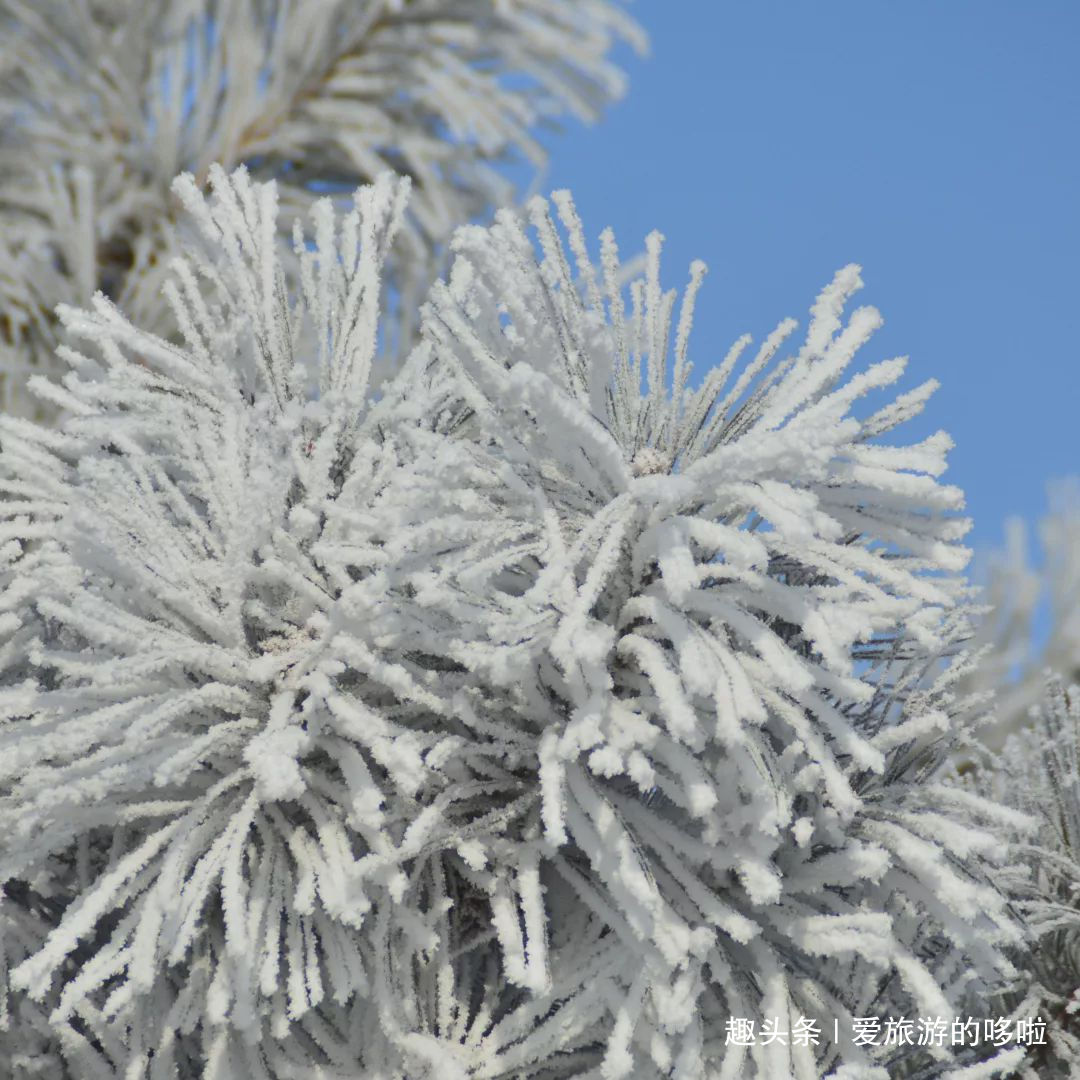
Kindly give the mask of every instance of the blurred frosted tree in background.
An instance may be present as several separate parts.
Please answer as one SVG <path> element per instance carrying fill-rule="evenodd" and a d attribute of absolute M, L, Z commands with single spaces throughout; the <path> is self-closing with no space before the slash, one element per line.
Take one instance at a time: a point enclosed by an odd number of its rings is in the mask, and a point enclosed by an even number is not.
<path fill-rule="evenodd" d="M 1039 523 L 1036 532 L 1038 566 L 1032 556 L 1029 531 L 1018 518 L 1008 521 L 1006 550 L 993 556 L 987 568 L 987 583 L 984 601 L 990 609 L 980 625 L 978 645 L 987 651 L 971 682 L 974 689 L 993 691 L 997 721 L 985 735 L 990 744 L 1000 748 L 1008 734 L 1026 726 L 1030 710 L 1043 704 L 1047 671 L 1067 683 L 1080 681 L 1080 485 L 1075 479 L 1051 486 L 1049 511 Z"/>
<path fill-rule="evenodd" d="M 967 688 L 992 698 L 994 721 L 984 729 L 968 767 L 968 778 L 984 796 L 1030 815 L 1036 832 L 1014 831 L 1003 837 L 1013 849 L 1015 865 L 1000 881 L 1030 926 L 1030 943 L 1015 958 L 1028 977 L 1029 990 L 1051 1021 L 1049 1046 L 1030 1063 L 1026 1078 L 1071 1078 L 1080 1072 L 1080 833 L 1080 488 L 1074 479 L 1051 487 L 1050 509 L 1037 528 L 1039 564 L 1031 557 L 1025 525 L 1017 519 L 1007 523 L 1007 548 L 990 563 L 985 599 L 988 609 L 981 621 L 975 643 L 982 657 L 968 677 Z"/>
<path fill-rule="evenodd" d="M 183 170 L 204 183 L 210 163 L 246 166 L 255 178 L 276 180 L 289 221 L 327 191 L 345 195 L 388 168 L 413 179 L 413 198 L 388 269 L 400 318 L 383 326 L 384 371 L 409 350 L 417 304 L 437 270 L 450 230 L 514 196 L 500 168 L 513 155 L 543 164 L 537 129 L 567 115 L 592 120 L 624 91 L 624 76 L 606 57 L 619 37 L 643 49 L 644 35 L 615 3 L 599 0 L 144 0 L 0 0 L 0 407 L 38 415 L 43 407 L 24 391 L 29 373 L 55 371 L 56 304 L 86 304 L 99 289 L 150 330 L 174 331 L 161 289 L 178 242 L 176 206 L 168 185 Z"/>

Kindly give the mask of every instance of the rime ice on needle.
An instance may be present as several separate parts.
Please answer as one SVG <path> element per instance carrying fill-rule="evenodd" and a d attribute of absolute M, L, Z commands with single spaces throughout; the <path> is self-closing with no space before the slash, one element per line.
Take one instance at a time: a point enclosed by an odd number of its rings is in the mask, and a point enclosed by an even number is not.
<path fill-rule="evenodd" d="M 860 277 L 848 266 L 818 298 L 803 346 L 779 360 L 789 320 L 740 368 L 746 338 L 691 392 L 687 341 L 703 266 L 696 264 L 682 306 L 659 286 L 659 237 L 649 238 L 647 272 L 623 295 L 615 240 L 605 234 L 596 271 L 568 196 L 554 197 L 576 272 L 544 200 L 529 208 L 540 251 L 517 215 L 456 233 L 454 271 L 422 311 L 422 341 L 379 395 L 372 392 L 381 271 L 405 212 L 406 183 L 382 176 L 342 221 L 316 203 L 310 245 L 296 229 L 299 293 L 290 290 L 278 251 L 276 189 L 216 169 L 209 201 L 183 176 L 175 185 L 204 245 L 173 263 L 167 293 L 183 343 L 173 345 L 134 326 L 101 296 L 90 311 L 65 309 L 67 378 L 36 387 L 70 416 L 58 433 L 10 417 L 0 422 L 4 576 L 0 815 L 8 1016 L 0 1051 L 87 1076 L 295 1077 L 482 1078 L 777 1076 L 882 1076 L 890 1048 L 723 1045 L 725 1017 L 802 1015 L 830 1025 L 881 1008 L 950 1015 L 1011 971 L 1000 950 L 1018 931 L 983 871 L 998 847 L 983 823 L 993 808 L 937 781 L 968 706 L 953 690 L 963 666 L 940 664 L 963 631 L 959 491 L 939 485 L 947 438 L 899 447 L 878 440 L 923 404 L 924 386 L 859 420 L 852 406 L 900 378 L 900 360 L 845 374 L 879 317 L 867 307 L 842 316 Z"/>

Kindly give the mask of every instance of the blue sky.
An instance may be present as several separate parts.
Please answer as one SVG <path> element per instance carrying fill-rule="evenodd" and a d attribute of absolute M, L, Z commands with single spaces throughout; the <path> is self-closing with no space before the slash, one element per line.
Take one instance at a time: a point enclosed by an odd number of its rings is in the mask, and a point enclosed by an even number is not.
<path fill-rule="evenodd" d="M 571 187 L 591 238 L 610 223 L 628 255 L 654 227 L 666 234 L 664 284 L 681 287 L 693 257 L 709 264 L 690 348 L 697 376 L 719 361 L 734 338 L 749 330 L 758 341 L 785 315 L 805 321 L 810 302 L 836 269 L 850 261 L 861 263 L 866 286 L 857 300 L 880 308 L 887 324 L 861 353 L 861 363 L 896 355 L 911 356 L 904 389 L 934 375 L 942 384 L 922 419 L 907 425 L 911 439 L 944 427 L 956 442 L 946 480 L 964 487 L 975 526 L 967 541 L 979 551 L 999 547 L 1009 514 L 1035 521 L 1046 507 L 1046 481 L 1080 472 L 1080 376 L 1078 372 L 1080 197 L 1080 3 L 985 0 L 784 0 L 635 0 L 630 9 L 652 36 L 650 57 L 621 56 L 631 76 L 630 94 L 594 128 L 573 127 L 549 142 L 553 158 L 543 188 Z"/>

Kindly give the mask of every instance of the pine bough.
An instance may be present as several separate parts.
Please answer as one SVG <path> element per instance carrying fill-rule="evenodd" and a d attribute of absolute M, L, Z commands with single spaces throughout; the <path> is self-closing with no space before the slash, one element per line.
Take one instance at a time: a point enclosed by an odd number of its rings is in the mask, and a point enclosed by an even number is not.
<path fill-rule="evenodd" d="M 299 288 L 291 289 L 279 254 L 277 188 L 214 168 L 211 199 L 186 175 L 174 187 L 202 240 L 172 262 L 164 291 L 183 342 L 175 345 L 132 324 L 101 294 L 89 310 L 61 308 L 69 375 L 34 388 L 67 416 L 60 430 L 0 419 L 3 541 L 0 847 L 0 1073 L 20 1077 L 381 1078 L 862 1078 L 1007 1075 L 1020 1050 L 983 1064 L 952 1048 L 725 1045 L 726 1017 L 813 1018 L 826 1033 L 860 1015 L 977 1015 L 1015 973 L 1004 952 L 1022 933 L 990 876 L 1006 811 L 944 782 L 942 769 L 972 710 L 955 685 L 964 672 L 961 493 L 938 483 L 949 439 L 893 446 L 880 438 L 921 409 L 932 382 L 859 414 L 864 400 L 900 379 L 902 359 L 847 374 L 855 353 L 881 321 L 871 307 L 842 312 L 861 280 L 845 267 L 815 302 L 804 343 L 781 356 L 795 323 L 785 320 L 746 361 L 747 337 L 692 391 L 687 342 L 703 267 L 696 263 L 681 303 L 659 286 L 659 236 L 648 238 L 646 272 L 626 290 L 610 233 L 594 267 L 568 196 L 515 213 L 456 232 L 454 269 L 421 312 L 421 343 L 377 393 L 373 385 L 384 264 L 405 217 L 408 183 L 384 174 L 340 221 L 322 200 L 293 240 Z"/>

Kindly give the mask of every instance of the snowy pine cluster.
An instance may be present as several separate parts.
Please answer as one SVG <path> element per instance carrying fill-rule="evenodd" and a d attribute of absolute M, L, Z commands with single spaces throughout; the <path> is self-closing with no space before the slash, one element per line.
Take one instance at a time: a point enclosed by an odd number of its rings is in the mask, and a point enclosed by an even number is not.
<path fill-rule="evenodd" d="M 1071 1077 L 1080 1066 L 1080 694 L 1063 676 L 1046 682 L 1030 730 L 997 755 L 979 741 L 1004 672 L 1002 632 L 973 605 L 960 490 L 942 483 L 949 438 L 904 439 L 937 384 L 903 387 L 905 360 L 858 361 L 881 316 L 853 303 L 860 268 L 843 267 L 813 303 L 804 333 L 785 319 L 755 347 L 746 335 L 692 388 L 690 333 L 706 270 L 696 262 L 681 293 L 661 287 L 659 234 L 646 239 L 644 259 L 623 259 L 609 230 L 595 244 L 566 192 L 499 209 L 487 226 L 467 220 L 508 198 L 491 166 L 554 109 L 590 113 L 618 91 L 610 38 L 640 36 L 619 10 L 600 0 L 278 0 L 137 6 L 127 0 L 42 5 L 0 0 L 0 316 L 9 407 L 0 423 L 0 1076 L 14 1080 L 859 1080 Z M 1047 1046 L 867 1044 L 850 1037 L 858 1017 L 1031 1017 L 1049 1024 Z M 820 1041 L 730 1039 L 734 1017 L 821 1030 Z"/>
<path fill-rule="evenodd" d="M 897 381 L 904 363 L 890 360 L 845 378 L 854 354 L 880 320 L 871 308 L 842 315 L 859 273 L 846 267 L 816 301 L 804 345 L 777 362 L 794 323 L 784 321 L 746 364 L 742 339 L 697 392 L 687 391 L 687 342 L 700 265 L 680 306 L 659 288 L 658 237 L 625 310 L 611 235 L 595 273 L 571 202 L 555 198 L 577 269 L 573 273 L 546 202 L 529 205 L 539 251 L 515 213 L 456 234 L 454 270 L 422 312 L 421 343 L 377 397 L 371 396 L 383 264 L 405 211 L 408 183 L 383 176 L 340 222 L 324 200 L 294 237 L 302 289 L 290 296 L 279 256 L 276 187 L 215 169 L 209 202 L 186 175 L 175 186 L 205 243 L 174 263 L 165 291 L 183 339 L 175 345 L 132 325 L 102 296 L 89 311 L 61 307 L 70 375 L 35 388 L 68 416 L 58 431 L 5 418 L 1 461 L 6 537 L 2 879 L 16 883 L 8 948 L 11 1046 L 27 1059 L 60 1052 L 77 1075 L 295 1076 L 319 1064 L 328 1076 L 596 1076 L 813 1075 L 834 1062 L 776 1044 L 748 1061 L 716 1037 L 724 1015 L 856 1016 L 888 998 L 942 1016 L 1011 970 L 997 947 L 1017 937 L 1003 898 L 983 879 L 996 840 L 933 774 L 959 724 L 953 667 L 926 677 L 950 646 L 960 582 L 958 492 L 938 485 L 946 438 L 900 447 L 878 439 L 922 404 L 924 386 L 857 420 L 852 406 Z M 838 1057 L 876 1076 L 868 1053 L 847 1046 Z"/>

